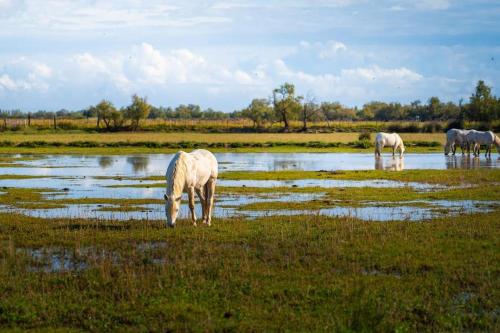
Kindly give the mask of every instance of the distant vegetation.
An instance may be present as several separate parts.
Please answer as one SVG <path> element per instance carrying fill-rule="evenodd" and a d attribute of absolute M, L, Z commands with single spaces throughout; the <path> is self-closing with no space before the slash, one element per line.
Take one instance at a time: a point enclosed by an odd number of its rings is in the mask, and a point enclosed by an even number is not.
<path fill-rule="evenodd" d="M 365 104 L 361 109 L 347 107 L 337 102 L 328 102 L 316 103 L 314 96 L 297 96 L 294 84 L 286 83 L 273 90 L 270 98 L 253 99 L 247 108 L 228 113 L 211 109 L 202 110 L 197 104 L 180 105 L 174 109 L 170 107 L 157 107 L 149 104 L 146 98 L 134 95 L 129 106 L 118 109 L 110 101 L 104 100 L 84 110 L 75 111 L 61 110 L 56 112 L 40 111 L 30 113 L 19 110 L 0 110 L 0 116 L 3 122 L 0 127 L 3 130 L 17 130 L 28 127 L 36 129 L 91 129 L 101 131 L 148 130 L 172 131 L 179 130 L 197 130 L 213 132 L 254 131 L 258 132 L 289 131 L 376 131 L 381 130 L 405 132 L 439 132 L 452 127 L 463 128 L 474 123 L 475 128 L 500 130 L 500 98 L 492 95 L 491 89 L 483 81 L 479 81 L 474 92 L 466 103 L 441 102 L 438 97 L 431 97 L 425 104 L 418 100 L 406 105 L 398 103 L 388 103 L 375 101 Z"/>

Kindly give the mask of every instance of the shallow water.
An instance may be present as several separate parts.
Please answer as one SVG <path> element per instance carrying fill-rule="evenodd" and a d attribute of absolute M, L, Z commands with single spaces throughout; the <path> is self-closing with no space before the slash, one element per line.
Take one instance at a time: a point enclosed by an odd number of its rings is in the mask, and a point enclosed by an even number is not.
<path fill-rule="evenodd" d="M 0 180 L 0 187 L 45 188 L 53 190 L 43 195 L 49 199 L 106 198 L 115 199 L 163 199 L 164 187 L 111 187 L 117 185 L 145 185 L 158 183 L 162 181 L 143 181 L 135 178 L 163 175 L 173 154 L 147 154 L 149 155 L 111 156 L 38 155 L 36 159 L 20 160 L 15 163 L 22 163 L 25 167 L 0 167 L 0 174 L 10 174 L 42 176 L 45 178 L 23 179 L 8 179 Z M 294 154 L 272 153 L 218 153 L 217 157 L 220 171 L 242 170 L 247 171 L 291 170 L 342 170 L 365 169 L 389 169 L 394 170 L 418 168 L 438 169 L 453 168 L 496 168 L 500 166 L 497 156 L 491 159 L 456 156 L 446 157 L 442 154 L 409 154 L 402 158 L 385 155 L 381 158 L 375 158 L 372 154 L 338 153 L 298 153 Z M 455 202 L 444 209 L 445 213 L 435 211 L 442 206 L 437 202 L 433 207 L 416 207 L 402 203 L 400 207 L 380 207 L 379 203 L 365 203 L 360 207 L 350 207 L 336 206 L 313 211 L 296 210 L 252 211 L 243 211 L 238 208 L 248 203 L 278 201 L 307 201 L 320 198 L 323 194 L 291 193 L 268 193 L 260 195 L 217 195 L 214 216 L 218 217 L 309 214 L 319 214 L 333 216 L 353 216 L 361 219 L 382 221 L 395 220 L 421 220 L 459 211 L 474 212 L 479 210 L 477 202 L 459 201 Z M 1 211 L 12 211 L 43 218 L 66 217 L 126 220 L 131 219 L 145 219 L 160 220 L 164 219 L 164 208 L 162 204 L 143 205 L 136 211 L 129 212 L 113 211 L 116 206 L 110 205 L 86 204 L 82 205 L 68 205 L 63 208 L 41 209 L 15 209 L 7 207 L 0 207 Z M 327 179 L 276 180 L 221 180 L 217 181 L 219 186 L 236 187 L 319 187 L 323 188 L 340 187 L 375 187 L 379 188 L 396 187 L 408 187 L 421 191 L 439 190 L 446 186 L 420 183 L 409 183 L 385 180 L 364 180 L 360 181 Z M 180 217 L 189 217 L 185 194 Z M 199 204 L 197 204 L 197 215 L 201 214 Z M 118 177 L 102 179 L 97 177 Z"/>
<path fill-rule="evenodd" d="M 500 161 L 497 154 L 493 154 L 492 158 L 461 156 L 445 156 L 441 153 L 415 154 L 407 154 L 403 158 L 395 157 L 386 154 L 376 159 L 372 153 L 216 153 L 220 171 L 264 171 L 297 170 L 311 171 L 326 170 L 368 170 L 377 169 L 394 170 L 413 169 L 496 168 L 500 167 Z M 72 155 L 37 155 L 38 159 L 22 161 L 21 167 L 0 167 L 0 174 L 10 174 L 81 177 L 86 176 L 113 176 L 136 177 L 155 176 L 164 174 L 173 154 L 143 154 L 141 155 L 90 155 L 86 156 Z"/>
<path fill-rule="evenodd" d="M 445 216 L 454 216 L 479 212 L 490 212 L 499 203 L 488 201 L 461 200 L 455 201 L 439 200 L 433 201 L 390 202 L 391 206 L 386 206 L 380 202 L 363 202 L 360 207 L 335 206 L 312 210 L 247 210 L 240 210 L 239 205 L 258 202 L 292 201 L 297 202 L 319 199 L 323 194 L 277 194 L 266 196 L 256 196 L 252 195 L 244 196 L 223 196 L 217 200 L 213 213 L 216 218 L 237 217 L 253 218 L 267 216 L 316 215 L 322 215 L 336 217 L 351 217 L 369 221 L 420 221 Z M 165 220 L 165 209 L 163 204 L 155 204 L 137 205 L 138 210 L 132 211 L 111 211 L 117 206 L 109 204 L 83 204 L 79 205 L 68 205 L 64 208 L 42 209 L 16 209 L 0 205 L 0 210 L 16 212 L 30 216 L 44 218 L 80 218 L 106 220 Z M 190 218 L 190 212 L 187 204 L 182 204 L 179 214 L 179 218 Z M 201 208 L 198 203 L 195 209 L 197 218 L 201 217 Z M 419 206 L 408 205 L 415 202 L 423 204 Z"/>

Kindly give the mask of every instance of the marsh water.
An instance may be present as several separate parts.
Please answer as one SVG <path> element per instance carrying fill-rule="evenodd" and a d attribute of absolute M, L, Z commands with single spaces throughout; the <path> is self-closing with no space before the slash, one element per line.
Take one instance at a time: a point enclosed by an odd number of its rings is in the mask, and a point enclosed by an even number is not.
<path fill-rule="evenodd" d="M 269 171 L 292 170 L 314 171 L 323 170 L 371 170 L 375 169 L 388 170 L 423 169 L 449 169 L 496 168 L 500 167 L 500 159 L 496 153 L 490 158 L 465 156 L 445 156 L 441 153 L 413 154 L 407 154 L 402 158 L 385 154 L 380 158 L 376 158 L 370 153 L 216 153 L 220 171 Z M 139 155 L 36 155 L 35 159 L 21 160 L 13 167 L 5 166 L 0 169 L 0 174 L 20 174 L 58 176 L 131 176 L 135 177 L 157 175 L 163 175 L 173 154 L 141 154 Z"/>
<path fill-rule="evenodd" d="M 164 190 L 159 181 L 144 180 L 140 178 L 163 175 L 173 154 L 143 154 L 139 155 L 105 155 L 93 156 L 63 155 L 3 156 L 14 159 L 0 167 L 0 175 L 36 176 L 40 178 L 14 179 L 0 179 L 0 188 L 29 188 L 48 189 L 44 195 L 45 199 L 79 199 L 83 198 L 134 199 L 162 199 Z M 299 193 L 287 192 L 285 188 L 346 188 L 350 187 L 407 188 L 419 191 L 443 190 L 446 186 L 420 183 L 383 180 L 346 180 L 324 179 L 274 180 L 228 180 L 220 179 L 217 185 L 226 187 L 279 188 L 276 193 L 243 194 L 233 195 L 219 193 L 214 214 L 219 217 L 243 216 L 250 217 L 273 215 L 317 214 L 335 216 L 351 216 L 367 220 L 422 220 L 445 214 L 453 214 L 489 209 L 484 203 L 471 201 L 458 201 L 451 203 L 418 206 L 405 204 L 382 206 L 372 203 L 365 203 L 359 207 L 349 207 L 334 205 L 313 211 L 301 210 L 245 210 L 243 206 L 247 204 L 269 202 L 302 202 L 322 199 L 323 193 Z M 216 153 L 220 172 L 228 171 L 333 170 L 360 170 L 381 169 L 388 170 L 466 168 L 496 168 L 500 166 L 500 161 L 495 153 L 491 159 L 462 156 L 445 156 L 441 154 L 409 154 L 402 158 L 386 155 L 376 159 L 372 154 L 338 153 Z M 37 217 L 72 217 L 128 220 L 133 219 L 164 219 L 164 207 L 160 204 L 136 205 L 129 211 L 119 211 L 119 206 L 108 204 L 93 204 L 90 199 L 88 204 L 68 204 L 61 208 L 23 209 L 0 205 L 1 211 L 13 211 Z M 183 205 L 181 217 L 188 217 L 187 205 Z"/>

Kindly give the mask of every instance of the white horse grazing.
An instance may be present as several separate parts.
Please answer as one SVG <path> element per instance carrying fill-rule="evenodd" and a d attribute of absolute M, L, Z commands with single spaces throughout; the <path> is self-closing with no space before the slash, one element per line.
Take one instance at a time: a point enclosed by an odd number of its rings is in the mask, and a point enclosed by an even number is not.
<path fill-rule="evenodd" d="M 181 151 L 174 156 L 169 165 L 166 174 L 167 181 L 165 198 L 166 202 L 165 208 L 167 219 L 167 225 L 174 227 L 180 207 L 182 193 L 187 191 L 189 199 L 189 207 L 191 212 L 192 222 L 196 227 L 195 202 L 195 191 L 201 201 L 202 209 L 202 221 L 209 226 L 211 223 L 211 217 L 214 200 L 215 187 L 218 174 L 218 164 L 214 155 L 209 151 L 202 149 L 197 149 L 190 153 L 186 153 Z"/>
<path fill-rule="evenodd" d="M 485 157 L 487 156 L 491 157 L 491 149 L 493 144 L 495 144 L 498 152 L 500 153 L 500 140 L 493 132 L 489 131 L 485 132 L 473 130 L 471 130 L 466 136 L 467 143 L 473 146 L 473 152 L 474 156 L 479 156 L 480 152 L 480 146 L 485 144 L 486 148 Z M 470 154 L 470 148 L 469 151 Z"/>
<path fill-rule="evenodd" d="M 450 150 L 454 156 L 456 152 L 456 145 L 460 146 L 462 151 L 462 155 L 463 155 L 467 147 L 468 150 L 466 136 L 470 131 L 470 130 L 455 129 L 451 129 L 447 131 L 446 135 L 447 141 L 446 139 L 445 150 L 445 155 L 449 155 Z"/>
<path fill-rule="evenodd" d="M 400 156 L 402 156 L 405 150 L 404 144 L 402 138 L 396 133 L 392 133 L 390 134 L 388 133 L 381 132 L 376 135 L 375 144 L 375 156 L 381 156 L 382 149 L 386 146 L 392 147 L 394 157 L 395 152 L 398 148 L 400 151 Z"/>

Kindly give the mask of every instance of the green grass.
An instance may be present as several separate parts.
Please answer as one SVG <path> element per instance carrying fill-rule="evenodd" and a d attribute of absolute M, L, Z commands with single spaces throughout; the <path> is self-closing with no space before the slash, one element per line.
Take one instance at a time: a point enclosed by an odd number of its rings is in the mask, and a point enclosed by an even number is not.
<path fill-rule="evenodd" d="M 166 229 L 162 223 L 91 221 L 60 219 L 49 221 L 15 215 L 0 214 L 0 327 L 4 329 L 66 329 L 100 331 L 396 331 L 498 331 L 500 239 L 500 222 L 496 213 L 418 223 L 368 223 L 350 219 L 337 219 L 314 216 L 268 218 L 250 222 L 237 219 L 226 220 L 216 219 L 212 227 L 192 227 L 187 220 L 174 229 Z M 87 266 L 84 270 L 52 272 L 42 269 L 49 259 L 64 253 Z M 29 248 L 53 249 L 37 259 L 26 254 Z M 159 246 L 144 249 L 144 243 L 161 242 Z"/>
<path fill-rule="evenodd" d="M 477 185 L 484 184 L 490 184 L 500 182 L 500 169 L 453 169 L 443 170 L 422 169 L 418 170 L 406 170 L 395 172 L 383 170 L 312 171 L 297 171 L 293 170 L 267 171 L 228 171 L 220 173 L 218 178 L 228 180 L 289 180 L 312 179 L 362 180 L 376 180 L 381 179 L 406 182 L 416 182 L 447 185 L 473 184 Z M 137 178 L 129 177 L 95 177 L 99 179 L 117 179 L 130 180 L 153 181 L 162 181 L 166 179 L 164 175 L 140 177 Z M 148 187 L 164 186 L 163 184 L 153 183 L 144 183 L 133 185 L 112 185 L 111 187 Z"/>
<path fill-rule="evenodd" d="M 366 180 L 381 179 L 408 182 L 417 182 L 450 185 L 457 185 L 465 183 L 472 184 L 490 184 L 496 182 L 500 182 L 500 169 L 469 169 L 429 170 L 423 169 L 421 170 L 407 170 L 395 172 L 390 172 L 382 170 L 323 171 L 263 171 L 259 172 L 237 171 L 225 172 L 220 174 L 219 178 L 231 180 L 287 180 L 310 179 L 327 179 L 350 180 Z M 161 180 L 162 177 L 150 177 L 148 180 Z"/>

